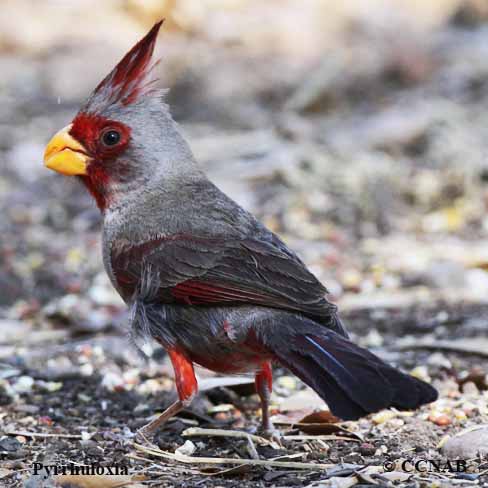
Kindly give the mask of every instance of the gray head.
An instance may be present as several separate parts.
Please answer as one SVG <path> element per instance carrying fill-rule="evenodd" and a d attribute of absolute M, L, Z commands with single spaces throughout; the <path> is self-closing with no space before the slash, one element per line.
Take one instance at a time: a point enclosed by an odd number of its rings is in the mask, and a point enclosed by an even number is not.
<path fill-rule="evenodd" d="M 152 56 L 158 32 L 162 22 L 158 22 L 124 57 L 111 72 L 97 87 L 73 120 L 71 124 L 56 134 L 45 149 L 45 166 L 64 174 L 79 176 L 95 198 L 102 212 L 128 194 L 140 191 L 155 183 L 186 178 L 200 178 L 201 173 L 194 161 L 191 151 L 179 132 L 163 99 L 165 91 L 155 89 L 151 73 L 156 63 L 152 63 Z"/>

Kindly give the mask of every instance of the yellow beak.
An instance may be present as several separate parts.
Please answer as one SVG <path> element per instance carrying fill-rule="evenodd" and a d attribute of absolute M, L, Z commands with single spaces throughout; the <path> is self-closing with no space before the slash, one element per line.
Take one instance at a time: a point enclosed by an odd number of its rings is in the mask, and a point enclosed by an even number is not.
<path fill-rule="evenodd" d="M 44 155 L 44 165 L 48 168 L 65 175 L 87 175 L 87 166 L 91 158 L 87 153 L 86 148 L 69 134 L 72 125 L 69 125 L 55 134 L 46 147 Z"/>

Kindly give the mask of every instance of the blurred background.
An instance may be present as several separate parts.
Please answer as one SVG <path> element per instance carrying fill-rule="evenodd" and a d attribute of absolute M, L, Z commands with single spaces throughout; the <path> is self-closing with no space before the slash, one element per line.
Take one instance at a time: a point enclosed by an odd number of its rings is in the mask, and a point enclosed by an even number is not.
<path fill-rule="evenodd" d="M 161 61 L 157 71 L 161 86 L 170 88 L 168 100 L 199 161 L 218 184 L 295 247 L 343 307 L 426 302 L 438 299 L 486 301 L 488 297 L 488 112 L 488 4 L 481 0 L 391 1 L 374 0 L 334 2 L 323 0 L 254 1 L 250 0 L 159 0 L 57 1 L 6 0 L 0 10 L 0 126 L 0 204 L 1 208 L 0 307 L 23 301 L 40 305 L 73 292 L 97 299 L 99 287 L 112 296 L 101 267 L 98 238 L 100 220 L 97 210 L 78 182 L 60 177 L 42 168 L 43 145 L 55 131 L 69 122 L 91 90 L 158 18 L 167 18 L 156 49 Z"/>
<path fill-rule="evenodd" d="M 110 335 L 121 347 L 109 353 L 126 354 L 124 308 L 104 275 L 100 251 L 100 215 L 81 184 L 44 169 L 42 162 L 43 148 L 53 133 L 70 122 L 84 98 L 155 21 L 166 18 L 157 45 L 159 84 L 170 89 L 167 99 L 196 156 L 213 180 L 292 246 L 328 288 L 357 337 L 366 345 L 378 347 L 419 331 L 434 339 L 486 336 L 488 288 L 488 3 L 483 0 L 346 0 L 339 2 L 328 0 L 68 0 L 3 0 L 0 7 L 0 359 L 31 377 L 33 365 L 53 370 L 74 367 L 71 362 L 57 362 L 60 347 L 72 340 L 78 349 L 76 367 L 86 377 L 94 373 L 89 366 L 105 353 L 86 345 L 87 337 Z M 139 383 L 126 370 L 125 358 L 104 371 L 105 386 Z M 5 398 L 28 392 L 33 383 L 17 386 L 19 376 L 9 372 Z M 412 368 L 421 360 L 386 350 L 384 356 Z M 453 364 L 438 358 L 427 364 L 448 370 Z"/>

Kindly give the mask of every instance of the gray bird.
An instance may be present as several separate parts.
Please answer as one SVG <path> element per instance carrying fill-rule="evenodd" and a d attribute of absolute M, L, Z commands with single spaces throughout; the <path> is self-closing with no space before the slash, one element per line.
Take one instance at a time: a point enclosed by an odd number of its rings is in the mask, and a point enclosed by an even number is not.
<path fill-rule="evenodd" d="M 160 91 L 154 88 L 151 77 L 153 49 L 160 26 L 160 21 L 131 50 L 97 87 L 71 123 L 55 135 L 45 150 L 45 166 L 58 172 L 79 177 L 94 197 L 103 215 L 103 261 L 112 284 L 130 308 L 132 332 L 137 336 L 151 337 L 164 347 L 172 360 L 179 399 L 142 431 L 147 435 L 190 403 L 198 389 L 193 363 L 221 373 L 255 372 L 256 389 L 261 401 L 263 431 L 272 431 L 268 407 L 272 383 L 271 363 L 275 362 L 287 368 L 318 393 L 327 403 L 332 413 L 343 419 L 356 419 L 385 408 L 413 409 L 437 399 L 437 391 L 428 384 L 395 369 L 370 352 L 352 343 L 337 314 L 337 307 L 326 299 L 327 291 L 300 259 L 274 234 L 210 182 L 196 163 L 188 145 L 179 132 Z"/>

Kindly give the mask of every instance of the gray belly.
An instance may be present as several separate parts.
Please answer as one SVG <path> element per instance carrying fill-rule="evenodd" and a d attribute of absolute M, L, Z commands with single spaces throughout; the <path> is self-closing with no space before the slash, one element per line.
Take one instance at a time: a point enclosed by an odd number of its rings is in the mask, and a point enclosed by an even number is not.
<path fill-rule="evenodd" d="M 263 308 L 255 307 L 189 307 L 185 305 L 138 304 L 133 312 L 132 326 L 136 335 L 149 336 L 163 345 L 166 349 L 177 347 L 184 351 L 193 362 L 217 372 L 234 373 L 249 371 L 259 369 L 261 363 L 270 358 L 264 347 L 252 340 L 253 334 L 249 334 L 250 328 L 260 322 L 269 311 Z"/>

